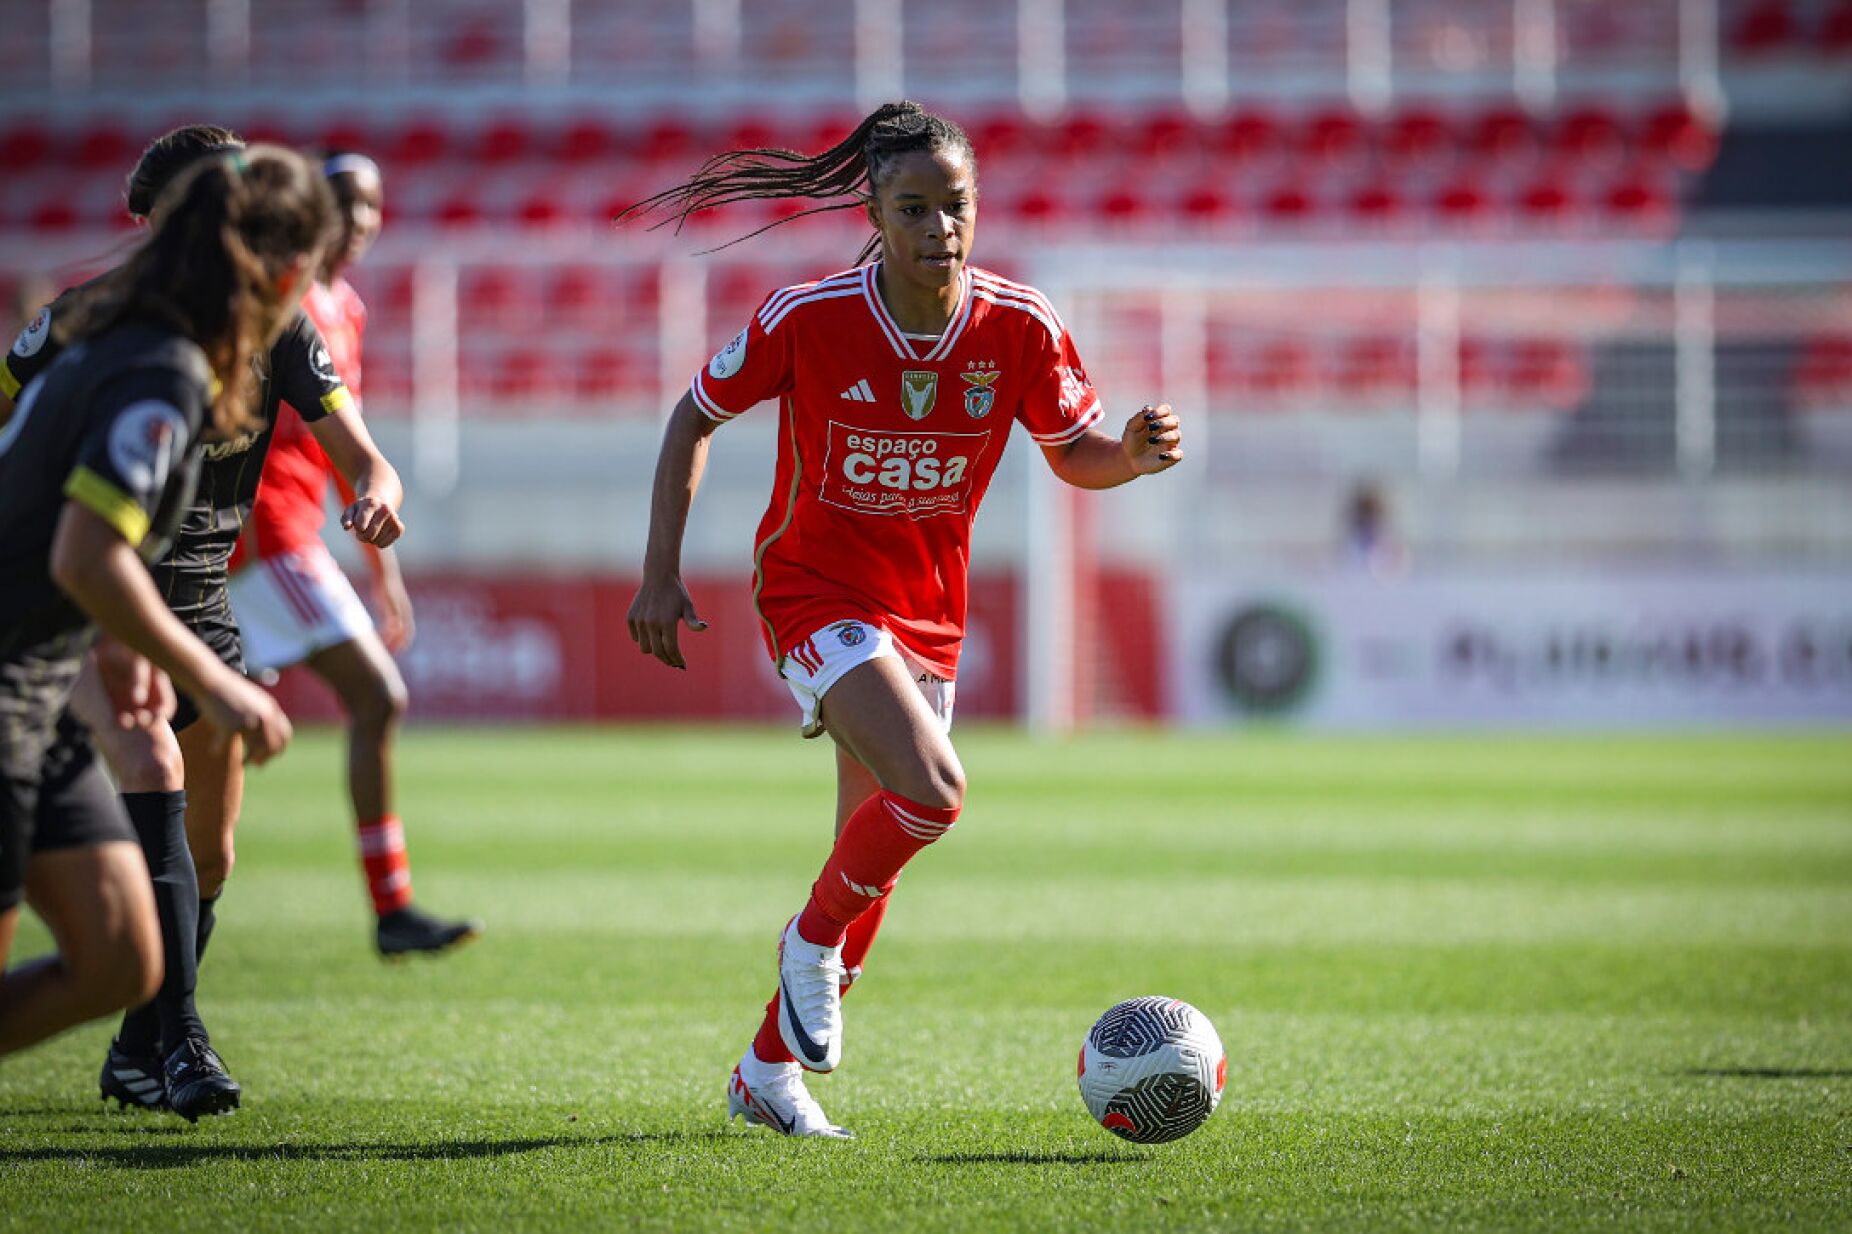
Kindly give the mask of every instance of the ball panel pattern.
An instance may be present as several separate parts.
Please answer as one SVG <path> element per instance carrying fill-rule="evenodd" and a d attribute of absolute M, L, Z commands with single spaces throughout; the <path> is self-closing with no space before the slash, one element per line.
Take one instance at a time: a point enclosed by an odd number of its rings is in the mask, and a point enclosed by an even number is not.
<path fill-rule="evenodd" d="M 1216 1104 L 1215 1095 L 1195 1077 L 1179 1073 L 1165 1073 L 1148 1077 L 1135 1085 L 1122 1090 L 1108 1102 L 1102 1125 L 1114 1134 L 1131 1142 L 1146 1144 L 1169 1142 L 1190 1134 L 1203 1124 L 1213 1112 Z"/>
<path fill-rule="evenodd" d="M 1187 1041 L 1191 1035 L 1197 1013 L 1186 1003 L 1174 999 L 1152 996 L 1128 1000 L 1117 1005 L 1102 1016 L 1091 1031 L 1090 1039 L 1095 1049 L 1109 1057 L 1130 1058 L 1150 1053 L 1165 1045 Z"/>

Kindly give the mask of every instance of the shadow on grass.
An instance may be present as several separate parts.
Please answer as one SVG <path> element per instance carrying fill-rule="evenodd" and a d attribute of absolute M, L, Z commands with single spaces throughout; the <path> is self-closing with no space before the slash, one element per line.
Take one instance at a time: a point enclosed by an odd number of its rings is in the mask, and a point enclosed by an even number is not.
<path fill-rule="evenodd" d="M 959 1165 L 995 1164 L 1056 1165 L 1131 1164 L 1143 1161 L 1144 1157 L 1105 1150 L 1071 1151 L 1049 1151 L 1019 1150 L 1007 1152 L 985 1153 L 956 1153 L 928 1156 L 923 1159 L 936 1164 Z"/>
<path fill-rule="evenodd" d="M 152 1170 L 185 1168 L 222 1161 L 257 1163 L 397 1161 L 446 1161 L 505 1157 L 558 1148 L 583 1149 L 626 1144 L 685 1143 L 722 1138 L 723 1132 L 659 1132 L 595 1136 L 568 1136 L 498 1140 L 472 1140 L 425 1143 L 236 1145 L 195 1143 L 70 1147 L 0 1148 L 0 1164 L 81 1160 L 118 1168 Z"/>
<path fill-rule="evenodd" d="M 1718 1078 L 1745 1078 L 1779 1080 L 1796 1079 L 1852 1078 L 1852 1068 L 1821 1069 L 1811 1068 L 1692 1068 L 1679 1073 L 1688 1076 Z"/>

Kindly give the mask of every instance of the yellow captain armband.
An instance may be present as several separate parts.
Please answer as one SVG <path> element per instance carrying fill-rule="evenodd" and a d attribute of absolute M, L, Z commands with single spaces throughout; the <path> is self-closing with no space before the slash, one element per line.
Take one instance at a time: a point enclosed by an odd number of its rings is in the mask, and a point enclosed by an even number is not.
<path fill-rule="evenodd" d="M 71 474 L 64 487 L 65 496 L 85 506 L 119 532 L 132 548 L 138 548 L 149 532 L 151 522 L 149 514 L 137 503 L 108 479 L 87 467 L 79 466 Z"/>
<path fill-rule="evenodd" d="M 21 383 L 11 370 L 10 365 L 4 358 L 0 358 L 0 393 L 4 393 L 8 399 L 16 399 L 22 387 Z"/>
<path fill-rule="evenodd" d="M 325 413 L 332 414 L 349 407 L 353 402 L 351 394 L 347 386 L 343 385 L 321 396 L 320 403 Z"/>

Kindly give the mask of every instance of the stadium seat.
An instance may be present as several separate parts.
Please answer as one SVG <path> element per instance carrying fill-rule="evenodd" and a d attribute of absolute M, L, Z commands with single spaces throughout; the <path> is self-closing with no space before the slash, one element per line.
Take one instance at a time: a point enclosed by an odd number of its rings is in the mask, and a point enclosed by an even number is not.
<path fill-rule="evenodd" d="M 1366 184 L 1352 193 L 1347 202 L 1349 214 L 1355 221 L 1369 227 L 1379 228 L 1395 224 L 1404 215 L 1404 202 L 1394 189 L 1383 183 Z"/>
<path fill-rule="evenodd" d="M 1265 195 L 1261 203 L 1266 223 L 1272 226 L 1289 227 L 1303 225 L 1313 216 L 1318 206 L 1308 189 L 1296 184 L 1287 184 L 1274 188 Z"/>
<path fill-rule="evenodd" d="M 570 164 L 594 163 L 613 157 L 620 147 L 620 137 L 614 128 L 597 117 L 583 116 L 569 122 L 551 147 L 561 161 Z"/>
<path fill-rule="evenodd" d="M 1234 200 L 1218 183 L 1204 183 L 1187 191 L 1178 201 L 1178 207 L 1184 219 L 1191 225 L 1205 227 L 1222 227 L 1234 221 L 1240 215 Z"/>
<path fill-rule="evenodd" d="M 55 233 L 75 230 L 82 220 L 80 213 L 71 202 L 62 198 L 54 198 L 42 202 L 28 213 L 26 220 L 28 226 L 35 231 Z"/>
<path fill-rule="evenodd" d="M 1028 125 L 1017 113 L 993 113 L 977 123 L 969 132 L 981 163 L 985 159 L 1008 161 L 1026 153 L 1029 141 Z"/>
<path fill-rule="evenodd" d="M 609 347 L 598 347 L 575 356 L 572 361 L 570 375 L 571 391 L 575 397 L 586 400 L 601 400 L 639 392 L 650 384 L 650 375 L 627 352 Z"/>
<path fill-rule="evenodd" d="M 1311 164 L 1332 167 L 1348 167 L 1360 160 L 1366 149 L 1364 126 L 1356 113 L 1347 109 L 1334 109 L 1318 113 L 1308 120 L 1299 135 L 1297 145 L 1301 157 Z"/>
<path fill-rule="evenodd" d="M 415 118 L 403 126 L 382 148 L 382 154 L 392 170 L 419 171 L 442 160 L 448 154 L 450 143 L 448 130 L 440 123 L 430 118 Z"/>
<path fill-rule="evenodd" d="M 1637 145 L 1646 156 L 1663 161 L 1686 172 L 1701 171 L 1713 162 L 1717 148 L 1717 136 L 1710 126 L 1699 119 L 1682 103 L 1674 103 L 1651 112 L 1642 124 Z"/>
<path fill-rule="evenodd" d="M 1278 120 L 1269 113 L 1255 109 L 1247 109 L 1236 114 L 1223 123 L 1213 135 L 1216 153 L 1238 165 L 1264 164 L 1276 159 L 1282 152 L 1284 144 L 1284 130 Z"/>
<path fill-rule="evenodd" d="M 14 121 L 0 137 L 0 166 L 4 166 L 9 176 L 21 175 L 37 170 L 51 159 L 54 143 L 51 132 L 40 120 L 29 118 Z"/>
<path fill-rule="evenodd" d="M 1620 180 L 1609 188 L 1603 198 L 1603 204 L 1611 222 L 1638 234 L 1658 236 L 1669 234 L 1674 229 L 1676 215 L 1672 198 L 1665 190 L 1643 175 Z"/>
<path fill-rule="evenodd" d="M 1343 345 L 1337 367 L 1337 385 L 1343 393 L 1353 398 L 1370 401 L 1386 396 L 1407 396 L 1415 384 L 1414 354 L 1412 340 L 1401 336 L 1366 335 L 1351 340 Z"/>
<path fill-rule="evenodd" d="M 1515 401 L 1556 410 L 1569 410 L 1581 402 L 1587 391 L 1588 375 L 1577 348 L 1562 339 L 1530 338 L 1519 340 L 1512 349 L 1509 372 L 1509 389 Z"/>
<path fill-rule="evenodd" d="M 1201 151 L 1202 129 L 1188 114 L 1172 109 L 1157 109 L 1130 126 L 1131 143 L 1136 153 L 1145 159 L 1158 161 L 1193 157 Z"/>
<path fill-rule="evenodd" d="M 515 218 L 524 228 L 545 228 L 557 226 L 567 221 L 569 215 L 557 192 L 543 189 L 525 196 L 515 208 Z"/>
<path fill-rule="evenodd" d="M 1788 47 L 1797 35 L 1797 24 L 1790 4 L 1783 0 L 1760 0 L 1748 8 L 1726 31 L 1725 40 L 1731 52 L 1751 57 L 1767 54 Z"/>
<path fill-rule="evenodd" d="M 1438 111 L 1422 108 L 1415 108 L 1398 113 L 1388 124 L 1381 135 L 1381 149 L 1386 161 L 1400 174 L 1434 165 L 1443 161 L 1452 153 L 1456 138 L 1448 119 Z"/>
<path fill-rule="evenodd" d="M 1580 168 L 1607 170 L 1619 164 L 1627 149 L 1622 127 L 1614 113 L 1602 107 L 1583 107 L 1568 112 L 1561 117 L 1552 134 L 1552 151 L 1555 156 Z"/>
<path fill-rule="evenodd" d="M 139 154 L 140 146 L 122 129 L 110 123 L 98 123 L 81 132 L 72 151 L 73 160 L 77 166 L 91 170 L 125 173 Z"/>
<path fill-rule="evenodd" d="M 438 204 L 435 214 L 435 221 L 445 227 L 468 227 L 480 224 L 483 219 L 483 211 L 479 202 L 472 196 L 466 193 L 458 193 L 447 197 Z"/>
<path fill-rule="evenodd" d="M 1478 184 L 1469 180 L 1459 180 L 1443 186 L 1434 196 L 1432 206 L 1441 224 L 1446 227 L 1476 228 L 1488 222 L 1492 218 L 1491 202 L 1484 189 Z"/>
<path fill-rule="evenodd" d="M 1852 334 L 1818 336 L 1805 342 L 1795 373 L 1796 398 L 1803 407 L 1852 409 Z"/>
<path fill-rule="evenodd" d="M 353 117 L 343 117 L 325 123 L 316 130 L 309 144 L 317 150 L 360 151 L 378 150 L 389 140 L 364 121 Z"/>
<path fill-rule="evenodd" d="M 516 163 L 526 159 L 534 150 L 534 141 L 526 123 L 522 118 L 509 116 L 497 119 L 480 132 L 474 144 L 473 158 L 478 162 L 492 167 Z"/>
<path fill-rule="evenodd" d="M 1490 172 L 1493 166 L 1508 167 L 1522 166 L 1537 154 L 1538 144 L 1535 128 L 1528 116 L 1514 107 L 1498 107 L 1485 110 L 1471 127 L 1467 145 L 1477 161 L 1483 165 L 1481 169 Z"/>

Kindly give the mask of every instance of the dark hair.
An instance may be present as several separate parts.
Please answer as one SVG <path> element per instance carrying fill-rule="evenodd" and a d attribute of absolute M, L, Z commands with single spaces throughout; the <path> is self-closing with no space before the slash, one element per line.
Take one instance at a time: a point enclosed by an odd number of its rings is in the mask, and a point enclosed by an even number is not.
<path fill-rule="evenodd" d="M 277 307 L 276 277 L 281 268 L 302 254 L 315 259 L 333 237 L 336 211 L 333 196 L 319 170 L 290 149 L 261 145 L 194 162 L 156 200 L 160 218 L 153 232 L 122 266 L 82 289 L 68 317 L 71 341 L 98 334 L 130 319 L 155 320 L 194 340 L 204 350 L 221 384 L 212 409 L 213 427 L 225 436 L 249 427 L 253 355 L 262 347 L 266 313 Z"/>
<path fill-rule="evenodd" d="M 909 100 L 882 105 L 864 119 L 843 141 L 814 157 L 776 148 L 758 148 L 726 152 L 709 158 L 687 181 L 626 208 L 615 220 L 620 223 L 661 209 L 669 215 L 654 226 L 674 223 L 677 232 L 693 213 L 747 200 L 816 199 L 830 202 L 762 226 L 719 247 L 727 247 L 795 218 L 862 205 L 874 194 L 895 157 L 912 152 L 961 151 L 975 169 L 975 153 L 968 135 L 956 123 L 933 114 Z M 865 246 L 856 263 L 862 264 L 880 248 L 878 235 Z"/>
<path fill-rule="evenodd" d="M 133 215 L 147 218 L 161 194 L 181 172 L 202 157 L 242 149 L 246 143 L 230 129 L 211 125 L 187 125 L 175 129 L 155 139 L 144 151 L 126 183 L 124 193 L 126 208 Z"/>

